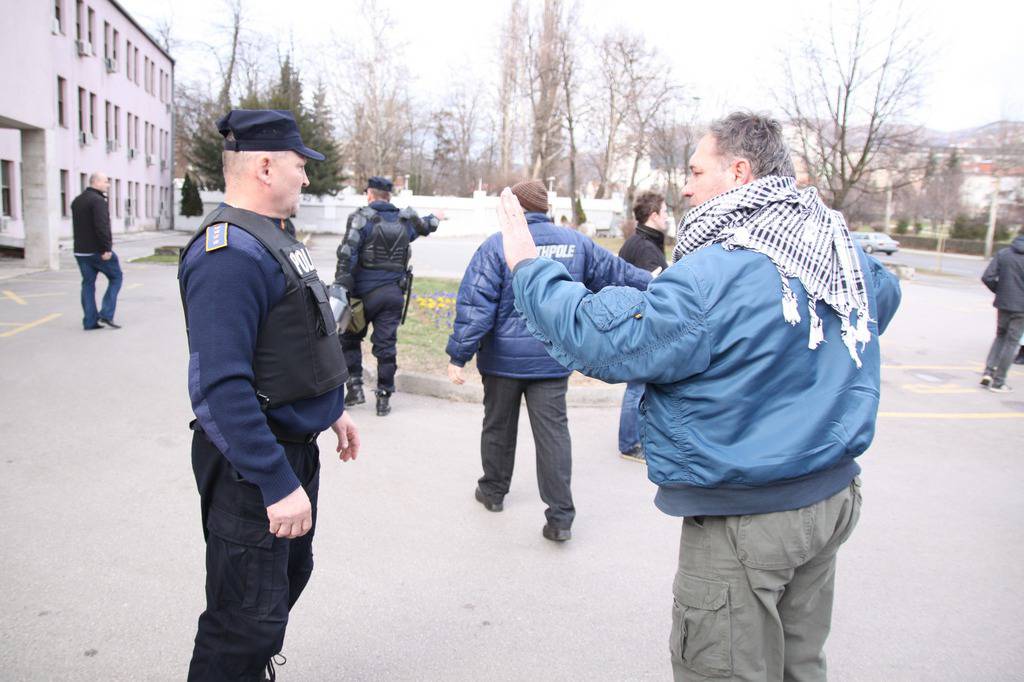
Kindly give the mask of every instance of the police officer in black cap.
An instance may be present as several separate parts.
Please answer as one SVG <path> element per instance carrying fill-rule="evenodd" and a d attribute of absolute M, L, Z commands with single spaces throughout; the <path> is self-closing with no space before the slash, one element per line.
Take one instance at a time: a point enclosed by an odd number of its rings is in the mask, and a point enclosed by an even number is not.
<path fill-rule="evenodd" d="M 190 352 L 188 386 L 194 413 L 192 463 L 199 492 L 206 549 L 206 608 L 199 619 L 188 680 L 244 680 L 274 678 L 274 658 L 281 651 L 288 615 L 310 577 L 320 468 L 317 435 L 329 428 L 335 432 L 341 461 L 354 460 L 360 447 L 357 429 L 344 410 L 345 365 L 326 291 L 304 246 L 287 231 L 287 219 L 297 208 L 301 188 L 309 183 L 304 169 L 308 159 L 321 160 L 325 157 L 303 145 L 294 117 L 289 111 L 233 110 L 217 123 L 224 140 L 225 202 L 208 215 L 182 254 L 178 271 Z"/>
<path fill-rule="evenodd" d="M 376 415 L 387 416 L 391 410 L 389 399 L 395 389 L 394 380 L 397 367 L 397 332 L 411 293 L 410 243 L 418 237 L 428 235 L 435 231 L 443 215 L 420 218 L 412 208 L 399 209 L 390 202 L 393 185 L 390 179 L 374 176 L 369 179 L 366 194 L 368 205 L 349 215 L 344 238 L 337 250 L 336 286 L 343 288 L 358 309 L 361 300 L 362 314 L 353 315 L 354 321 L 342 335 L 341 341 L 349 375 L 345 405 L 350 406 L 364 403 L 361 343 L 372 323 L 372 352 L 377 361 Z"/>

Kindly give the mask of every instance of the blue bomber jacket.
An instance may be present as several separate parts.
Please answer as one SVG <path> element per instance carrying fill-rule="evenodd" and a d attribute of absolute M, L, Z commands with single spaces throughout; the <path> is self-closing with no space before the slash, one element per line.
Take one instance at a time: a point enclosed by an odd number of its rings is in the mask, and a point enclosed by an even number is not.
<path fill-rule="evenodd" d="M 544 346 L 528 332 L 524 321 L 513 305 L 512 274 L 504 260 L 502 234 L 496 233 L 482 243 L 468 265 L 457 295 L 456 316 L 446 350 L 454 365 L 463 366 L 477 353 L 477 368 L 481 373 L 523 379 L 560 378 L 572 373 L 545 350 Z M 552 263 L 557 262 L 577 287 L 598 291 L 609 285 L 618 285 L 644 290 L 651 278 L 650 273 L 632 266 L 576 231 L 553 224 L 545 213 L 527 212 L 526 216 L 530 231 L 542 257 Z"/>
<path fill-rule="evenodd" d="M 824 325 L 824 342 L 815 350 L 808 349 L 809 323 L 805 312 L 800 323 L 792 327 L 783 317 L 778 271 L 765 255 L 741 249 L 727 251 L 717 244 L 687 255 L 652 282 L 647 291 L 611 287 L 595 294 L 576 284 L 560 264 L 539 258 L 518 264 L 513 279 L 516 307 L 528 321 L 530 330 L 563 365 L 608 382 L 639 381 L 647 383 L 641 407 L 641 437 L 647 460 L 649 478 L 660 487 L 655 502 L 662 511 L 675 516 L 759 514 L 800 508 L 818 502 L 846 487 L 860 470 L 854 459 L 866 450 L 874 437 L 880 385 L 879 334 L 886 328 L 900 302 L 899 282 L 876 260 L 858 250 L 869 295 L 871 340 L 859 350 L 863 366 L 858 369 L 842 340 L 838 315 L 819 302 L 817 312 Z M 806 312 L 806 294 L 796 279 L 790 284 Z"/>

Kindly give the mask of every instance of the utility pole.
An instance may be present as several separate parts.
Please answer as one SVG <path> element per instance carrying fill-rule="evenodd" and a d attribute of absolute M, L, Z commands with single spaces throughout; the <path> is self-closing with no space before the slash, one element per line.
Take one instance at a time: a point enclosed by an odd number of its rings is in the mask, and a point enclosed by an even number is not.
<path fill-rule="evenodd" d="M 989 220 L 986 234 L 984 252 L 984 256 L 987 260 L 992 256 L 997 216 L 1000 186 L 1000 178 L 993 167 L 993 186 L 989 214 Z"/>

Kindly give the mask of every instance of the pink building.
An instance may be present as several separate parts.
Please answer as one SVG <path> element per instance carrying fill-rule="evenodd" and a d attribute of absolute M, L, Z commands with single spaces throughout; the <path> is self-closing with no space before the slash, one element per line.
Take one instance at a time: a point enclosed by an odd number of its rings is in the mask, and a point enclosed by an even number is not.
<path fill-rule="evenodd" d="M 23 247 L 27 266 L 58 268 L 57 240 L 71 235 L 70 201 L 85 188 L 89 174 L 100 170 L 112 179 L 108 197 L 115 241 L 117 233 L 173 227 L 173 59 L 113 0 L 0 0 L 0 93 L 0 246 Z"/>

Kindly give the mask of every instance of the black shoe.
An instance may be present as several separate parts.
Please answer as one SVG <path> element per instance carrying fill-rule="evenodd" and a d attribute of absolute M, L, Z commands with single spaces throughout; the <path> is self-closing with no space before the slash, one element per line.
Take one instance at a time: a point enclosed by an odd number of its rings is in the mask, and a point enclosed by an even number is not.
<path fill-rule="evenodd" d="M 391 408 L 389 404 L 390 391 L 383 389 L 378 389 L 375 391 L 376 399 L 376 416 L 386 416 L 391 413 Z"/>
<path fill-rule="evenodd" d="M 351 377 L 346 384 L 346 391 L 344 403 L 347 408 L 365 403 L 365 398 L 362 381 L 362 377 Z"/>
<path fill-rule="evenodd" d="M 1014 364 L 1024 365 L 1024 348 L 1019 352 L 1014 361 Z"/>
<path fill-rule="evenodd" d="M 100 329 L 103 327 L 99 324 L 95 324 L 95 325 L 87 327 L 84 327 L 84 330 L 87 331 Z"/>
<path fill-rule="evenodd" d="M 99 324 L 109 327 L 113 329 L 120 329 L 122 325 L 115 324 L 112 320 L 101 317 L 97 319 L 99 320 Z"/>
<path fill-rule="evenodd" d="M 641 445 L 637 444 L 628 450 L 619 454 L 624 459 L 640 463 L 645 463 L 646 461 L 643 449 Z"/>
<path fill-rule="evenodd" d="M 993 379 L 991 375 L 987 371 L 983 376 L 980 381 L 980 386 L 988 388 L 992 383 Z"/>
<path fill-rule="evenodd" d="M 483 505 L 488 510 L 492 512 L 499 512 L 503 511 L 503 503 L 501 499 L 495 501 L 491 498 L 489 498 L 477 487 L 475 491 L 475 499 Z"/>
<path fill-rule="evenodd" d="M 281 666 L 287 663 L 286 657 L 282 654 L 278 653 L 273 656 L 268 662 L 266 668 L 266 675 L 263 680 L 263 682 L 276 682 L 276 666 Z"/>
<path fill-rule="evenodd" d="M 542 535 L 547 539 L 556 542 L 565 542 L 570 540 L 572 536 L 571 529 L 554 527 L 546 523 L 542 530 Z"/>

